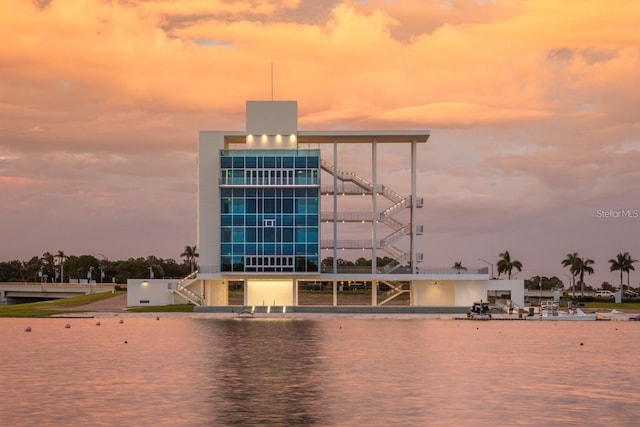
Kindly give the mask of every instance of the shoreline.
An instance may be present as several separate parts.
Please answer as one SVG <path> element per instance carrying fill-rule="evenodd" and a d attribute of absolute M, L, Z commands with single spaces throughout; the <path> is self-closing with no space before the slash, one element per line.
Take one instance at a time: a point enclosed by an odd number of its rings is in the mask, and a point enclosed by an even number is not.
<path fill-rule="evenodd" d="M 526 317 L 520 318 L 516 315 L 511 314 L 494 314 L 492 319 L 488 320 L 479 319 L 473 320 L 465 318 L 459 313 L 360 313 L 356 312 L 324 313 L 302 313 L 298 312 L 282 313 L 257 313 L 247 316 L 226 312 L 210 312 L 206 313 L 190 312 L 130 312 L 126 310 L 120 311 L 93 311 L 71 312 L 49 316 L 49 318 L 92 318 L 96 319 L 117 318 L 153 318 L 157 319 L 168 318 L 178 318 L 232 320 L 317 320 L 340 319 L 422 320 L 442 320 L 447 321 L 460 320 L 481 322 L 494 321 L 526 321 Z M 637 312 L 627 312 L 607 313 L 599 312 L 610 316 L 610 321 L 629 321 L 629 318 L 638 314 Z"/>

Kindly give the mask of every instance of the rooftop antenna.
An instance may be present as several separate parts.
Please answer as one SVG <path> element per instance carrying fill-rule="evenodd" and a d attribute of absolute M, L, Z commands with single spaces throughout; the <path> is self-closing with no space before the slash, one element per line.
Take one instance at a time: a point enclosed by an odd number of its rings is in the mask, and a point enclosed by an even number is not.
<path fill-rule="evenodd" d="M 274 99 L 273 92 L 273 60 L 271 63 L 271 101 L 275 100 Z"/>

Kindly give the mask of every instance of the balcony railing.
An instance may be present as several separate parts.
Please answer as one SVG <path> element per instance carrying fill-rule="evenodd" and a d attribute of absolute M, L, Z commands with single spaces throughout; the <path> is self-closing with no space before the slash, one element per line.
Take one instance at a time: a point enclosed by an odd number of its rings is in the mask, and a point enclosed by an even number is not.
<path fill-rule="evenodd" d="M 337 212 L 337 216 L 336 221 L 341 222 L 373 222 L 373 212 Z M 325 221 L 330 222 L 334 220 L 333 216 L 333 212 L 321 212 L 320 217 L 321 221 Z"/>
<path fill-rule="evenodd" d="M 449 275 L 470 274 L 489 274 L 488 267 L 466 267 L 466 269 L 457 269 L 450 267 L 421 267 L 417 269 L 417 274 Z M 338 265 L 338 273 L 351 274 L 371 274 L 371 266 L 362 266 Z M 221 273 L 220 266 L 215 266 L 199 266 L 198 273 L 208 274 Z M 411 269 L 406 266 L 400 266 L 391 273 L 394 274 L 411 274 Z M 333 273 L 333 265 L 321 265 L 321 273 Z M 383 266 L 378 266 L 378 273 L 384 273 L 387 269 Z"/>
<path fill-rule="evenodd" d="M 305 177 L 283 178 L 259 178 L 233 177 L 224 176 L 219 178 L 219 186 L 226 186 L 262 187 L 271 186 L 284 187 L 291 186 L 319 186 L 320 182 L 319 177 Z"/>
<path fill-rule="evenodd" d="M 288 149 L 271 149 L 267 150 L 253 149 L 220 149 L 220 156 L 239 157 L 320 157 L 320 150 L 316 149 L 298 149 L 294 150 Z"/>
<path fill-rule="evenodd" d="M 466 267 L 458 269 L 451 267 L 422 267 L 418 268 L 418 274 L 444 274 L 448 275 L 459 274 L 488 274 L 488 267 Z"/>

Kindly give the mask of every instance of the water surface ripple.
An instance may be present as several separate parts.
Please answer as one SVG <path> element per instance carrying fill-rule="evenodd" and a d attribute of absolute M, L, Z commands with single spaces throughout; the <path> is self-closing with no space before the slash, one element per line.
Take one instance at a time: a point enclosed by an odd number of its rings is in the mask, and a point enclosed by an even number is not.
<path fill-rule="evenodd" d="M 640 322 L 470 322 L 449 320 L 328 318 L 310 320 L 290 319 L 218 319 L 127 317 L 121 325 L 118 317 L 98 319 L 0 319 L 0 421 L 3 426 L 104 426 L 121 425 L 150 426 L 391 426 L 517 425 L 522 426 L 631 426 L 640 423 L 640 387 L 635 359 L 639 351 Z M 25 332 L 25 325 L 32 326 L 32 332 Z"/>

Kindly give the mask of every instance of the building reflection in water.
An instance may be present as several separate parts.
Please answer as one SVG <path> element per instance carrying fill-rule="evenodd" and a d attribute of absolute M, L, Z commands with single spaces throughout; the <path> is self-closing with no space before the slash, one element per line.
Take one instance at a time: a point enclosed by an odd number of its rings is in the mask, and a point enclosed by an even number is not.
<path fill-rule="evenodd" d="M 211 360 L 214 365 L 202 367 L 211 372 L 210 394 L 208 400 L 211 404 L 212 425 L 262 425 L 266 424 L 289 425 L 308 425 L 321 424 L 322 409 L 319 404 L 318 382 L 321 370 L 318 351 L 321 332 L 313 321 L 274 319 L 234 319 L 221 321 L 202 321 L 210 323 L 204 329 L 212 328 L 208 331 L 212 338 L 211 343 L 220 347 L 212 350 L 215 355 Z"/>

